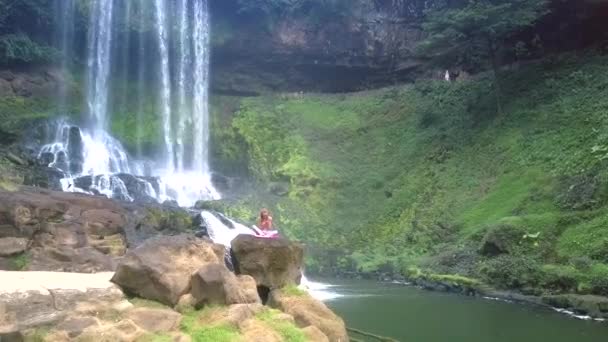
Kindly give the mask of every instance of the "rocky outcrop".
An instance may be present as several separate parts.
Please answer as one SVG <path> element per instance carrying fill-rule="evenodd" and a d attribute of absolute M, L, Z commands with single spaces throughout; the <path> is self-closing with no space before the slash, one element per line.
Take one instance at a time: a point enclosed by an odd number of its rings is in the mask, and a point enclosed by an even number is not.
<path fill-rule="evenodd" d="M 268 305 L 278 309 L 294 317 L 296 324 L 300 327 L 304 328 L 309 326 L 313 326 L 317 328 L 333 342 L 344 342 L 349 340 L 344 321 L 329 309 L 326 305 L 307 294 L 290 295 L 280 290 L 275 290 L 271 292 Z"/>
<path fill-rule="evenodd" d="M 109 282 L 112 273 L 85 274 L 38 272 L 10 272 L 0 271 L 0 312 L 5 321 L 0 320 L 0 332 L 20 331 L 44 325 L 56 324 L 75 312 L 95 312 L 104 309 L 120 309 L 124 296 L 120 289 Z"/>
<path fill-rule="evenodd" d="M 288 241 L 282 238 L 278 239 L 270 239 L 260 238 L 249 235 L 240 235 L 232 241 L 232 250 L 236 261 L 235 270 L 238 274 L 248 275 L 254 278 L 258 286 L 262 286 L 272 289 L 282 288 L 287 285 L 294 284 L 299 284 L 302 276 L 303 256 L 303 246 L 298 243 Z"/>
<path fill-rule="evenodd" d="M 90 272 L 113 271 L 116 266 L 116 261 L 126 253 L 127 248 L 134 248 L 150 238 L 159 235 L 169 235 L 190 231 L 193 225 L 191 215 L 184 209 L 164 206 L 157 204 L 127 203 L 111 200 L 103 196 L 93 196 L 75 193 L 56 192 L 37 188 L 22 187 L 13 191 L 0 191 L 0 262 L 0 269 L 16 270 L 9 265 L 18 259 L 20 263 L 18 269 L 44 271 Z"/>
<path fill-rule="evenodd" d="M 56 94 L 60 83 L 65 81 L 61 73 L 56 70 L 50 70 L 41 69 L 37 70 L 0 70 L 0 97 L 20 96 L 23 97 L 49 97 Z"/>
<path fill-rule="evenodd" d="M 18 192 L 0 192 L 0 236 L 14 251 L 23 250 L 24 239 L 27 246 L 27 264 L 22 267 L 29 270 L 86 272 L 111 271 L 114 267 L 114 258 L 123 255 L 126 248 L 126 242 L 123 235 L 123 229 L 127 224 L 127 211 L 115 202 L 103 197 L 82 196 L 78 194 L 55 192 L 36 189 L 24 189 Z"/>
<path fill-rule="evenodd" d="M 261 300 L 257 292 L 256 283 L 252 277 L 246 275 L 236 276 L 231 272 L 222 264 L 210 264 L 203 265 L 192 277 L 191 292 L 195 300 L 195 305 L 199 307 L 205 305 L 225 305 L 238 304 L 261 303 Z"/>
<path fill-rule="evenodd" d="M 181 235 L 170 237 L 159 237 L 150 239 L 140 246 L 128 252 L 120 262 L 112 281 L 129 292 L 147 299 L 155 300 L 165 304 L 173 306 L 177 304 L 181 296 L 189 292 L 192 274 L 207 264 L 223 264 L 224 252 L 224 247 L 205 240 L 186 235 Z"/>
<path fill-rule="evenodd" d="M 213 17 L 221 24 L 214 30 L 212 68 L 212 87 L 216 92 L 245 95 L 268 91 L 283 91 L 288 92 L 311 91 L 341 92 L 391 84 L 395 82 L 415 79 L 424 63 L 415 56 L 415 46 L 423 38 L 418 21 L 426 5 L 413 1 L 380 1 L 358 0 L 348 1 L 348 7 L 341 9 L 324 9 L 322 5 L 313 13 L 285 11 L 286 15 L 271 18 L 265 17 L 258 11 L 249 14 L 239 11 L 236 0 L 228 0 L 212 5 Z"/>

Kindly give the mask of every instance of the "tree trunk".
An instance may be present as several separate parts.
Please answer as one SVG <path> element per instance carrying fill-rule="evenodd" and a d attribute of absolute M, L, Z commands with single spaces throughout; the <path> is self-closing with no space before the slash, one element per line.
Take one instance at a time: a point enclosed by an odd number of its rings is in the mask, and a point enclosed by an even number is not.
<path fill-rule="evenodd" d="M 494 79 L 494 90 L 496 101 L 497 111 L 498 115 L 503 113 L 502 100 L 502 92 L 499 73 L 499 68 L 500 68 L 498 60 L 497 53 L 495 46 L 492 39 L 488 39 L 488 44 L 489 54 L 493 71 Z"/>

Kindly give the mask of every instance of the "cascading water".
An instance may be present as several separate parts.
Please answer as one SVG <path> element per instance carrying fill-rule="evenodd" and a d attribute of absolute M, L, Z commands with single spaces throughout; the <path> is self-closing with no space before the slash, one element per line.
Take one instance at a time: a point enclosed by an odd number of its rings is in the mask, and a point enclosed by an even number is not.
<path fill-rule="evenodd" d="M 181 173 L 184 169 L 185 145 L 184 137 L 186 130 L 186 125 L 192 124 L 192 106 L 187 103 L 188 90 L 185 86 L 190 83 L 187 80 L 189 67 L 191 64 L 191 50 L 189 30 L 190 30 L 187 4 L 187 0 L 179 0 L 178 6 L 179 20 L 179 44 L 180 48 L 178 70 L 179 68 L 178 83 L 178 112 L 180 113 L 176 135 L 177 151 L 176 150 L 177 164 L 177 168 Z"/>
<path fill-rule="evenodd" d="M 194 115 L 194 130 L 193 134 L 194 144 L 194 170 L 204 173 L 208 173 L 208 155 L 209 127 L 208 118 L 209 114 L 208 103 L 209 69 L 209 28 L 208 5 L 206 0 L 204 1 L 196 1 L 194 4 L 194 36 L 195 66 L 193 107 Z"/>
<path fill-rule="evenodd" d="M 107 121 L 108 97 L 109 91 L 108 84 L 110 75 L 111 59 L 112 26 L 113 18 L 113 0 L 95 0 L 91 7 L 90 19 L 91 18 L 88 42 L 87 83 L 87 98 L 88 112 L 90 117 L 93 121 L 93 127 L 96 135 L 107 128 Z"/>
<path fill-rule="evenodd" d="M 176 200 L 180 205 L 188 206 L 200 199 L 217 199 L 221 196 L 213 187 L 208 163 L 209 123 L 208 102 L 210 26 L 207 0 L 181 0 L 175 5 L 164 0 L 153 0 L 153 22 L 159 63 L 148 63 L 148 49 L 144 35 L 140 33 L 138 45 L 137 96 L 137 137 L 142 135 L 144 97 L 147 90 L 147 67 L 156 67 L 159 101 L 157 110 L 162 127 L 162 159 L 157 155 L 148 157 L 163 161 L 158 163 L 133 160 L 121 144 L 108 133 L 111 121 L 111 87 L 114 69 L 122 70 L 122 78 L 129 78 L 129 51 L 119 49 L 129 49 L 129 34 L 119 43 L 117 31 L 112 29 L 116 18 L 121 18 L 116 11 L 122 11 L 127 28 L 132 16 L 141 16 L 148 3 L 142 0 L 138 2 L 140 12 L 132 11 L 131 2 L 123 3 L 113 0 L 91 0 L 86 72 L 87 78 L 86 102 L 88 111 L 87 126 L 81 128 L 62 122 L 56 123 L 56 135 L 41 149 L 40 157 L 49 161 L 49 165 L 63 171 L 66 177 L 62 182 L 64 190 L 98 193 L 126 200 L 153 199 L 157 201 Z M 60 46 L 68 48 L 73 38 L 66 27 L 73 27 L 73 17 L 65 16 L 59 29 Z M 61 11 L 68 6 L 73 9 L 73 0 L 58 3 L 57 9 Z M 172 42 L 170 31 L 177 22 L 178 42 Z M 140 159 L 144 154 L 138 142 L 137 154 Z M 172 54 L 170 49 L 177 46 L 179 52 Z M 121 97 L 126 100 L 128 95 L 122 92 Z M 121 58 L 112 58 L 113 54 Z"/>
<path fill-rule="evenodd" d="M 166 4 L 164 0 L 154 0 L 156 17 L 159 51 L 161 60 L 160 65 L 161 84 L 160 91 L 160 102 L 165 149 L 166 165 L 166 172 L 173 173 L 175 169 L 174 162 L 174 153 L 172 137 L 171 88 L 170 76 L 169 55 L 167 43 L 166 18 L 165 16 Z"/>
<path fill-rule="evenodd" d="M 213 242 L 223 245 L 230 249 L 232 240 L 239 235 L 258 235 L 260 231 L 257 231 L 233 220 L 221 214 L 208 211 L 202 211 L 200 215 L 208 236 Z M 333 285 L 309 281 L 303 274 L 300 287 L 307 291 L 314 297 L 319 300 L 326 301 L 344 296 L 332 290 Z"/>
<path fill-rule="evenodd" d="M 74 36 L 74 14 L 75 8 L 74 0 L 55 0 L 56 21 L 60 24 L 56 33 L 56 43 L 60 50 L 62 58 L 61 59 L 60 68 L 63 75 L 67 75 L 71 64 L 71 58 L 73 47 L 72 43 Z M 61 82 L 58 91 L 58 105 L 57 107 L 60 114 L 65 115 L 67 108 L 67 86 L 68 82 Z"/>

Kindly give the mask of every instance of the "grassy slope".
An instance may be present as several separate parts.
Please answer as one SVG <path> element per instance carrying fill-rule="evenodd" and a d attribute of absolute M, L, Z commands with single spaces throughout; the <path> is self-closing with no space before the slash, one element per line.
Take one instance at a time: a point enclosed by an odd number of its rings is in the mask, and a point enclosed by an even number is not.
<path fill-rule="evenodd" d="M 244 99 L 232 124 L 216 134 L 227 151 L 242 138 L 248 143 L 251 169 L 261 181 L 287 180 L 291 184 L 289 197 L 253 199 L 249 203 L 269 205 L 274 208 L 282 226 L 288 233 L 324 250 L 346 251 L 347 257 L 330 253 L 311 261 L 311 267 L 320 268 L 334 267 L 405 272 L 414 264 L 434 272 L 457 274 L 483 279 L 500 286 L 565 291 L 608 293 L 608 284 L 601 280 L 608 270 L 607 185 L 603 161 L 608 150 L 608 58 L 590 54 L 585 56 L 566 55 L 504 74 L 505 112 L 499 116 L 495 112 L 490 80 L 483 76 L 453 84 L 442 82 L 420 82 L 414 85 L 346 95 L 287 94 Z M 508 246 L 506 254 L 496 257 L 477 253 L 485 240 Z"/>

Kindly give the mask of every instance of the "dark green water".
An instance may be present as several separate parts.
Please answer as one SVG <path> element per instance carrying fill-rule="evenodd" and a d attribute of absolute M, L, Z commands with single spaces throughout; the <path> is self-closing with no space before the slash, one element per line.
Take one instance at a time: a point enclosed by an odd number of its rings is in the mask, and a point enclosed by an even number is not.
<path fill-rule="evenodd" d="M 608 322 L 597 322 L 580 320 L 546 309 L 497 301 L 426 291 L 407 286 L 355 280 L 356 281 L 324 281 L 338 286 L 329 289 L 330 292 L 345 296 L 325 302 L 344 318 L 349 327 L 355 328 L 394 338 L 400 341 L 433 342 L 439 341 L 460 342 L 573 342 L 608 342 Z"/>

